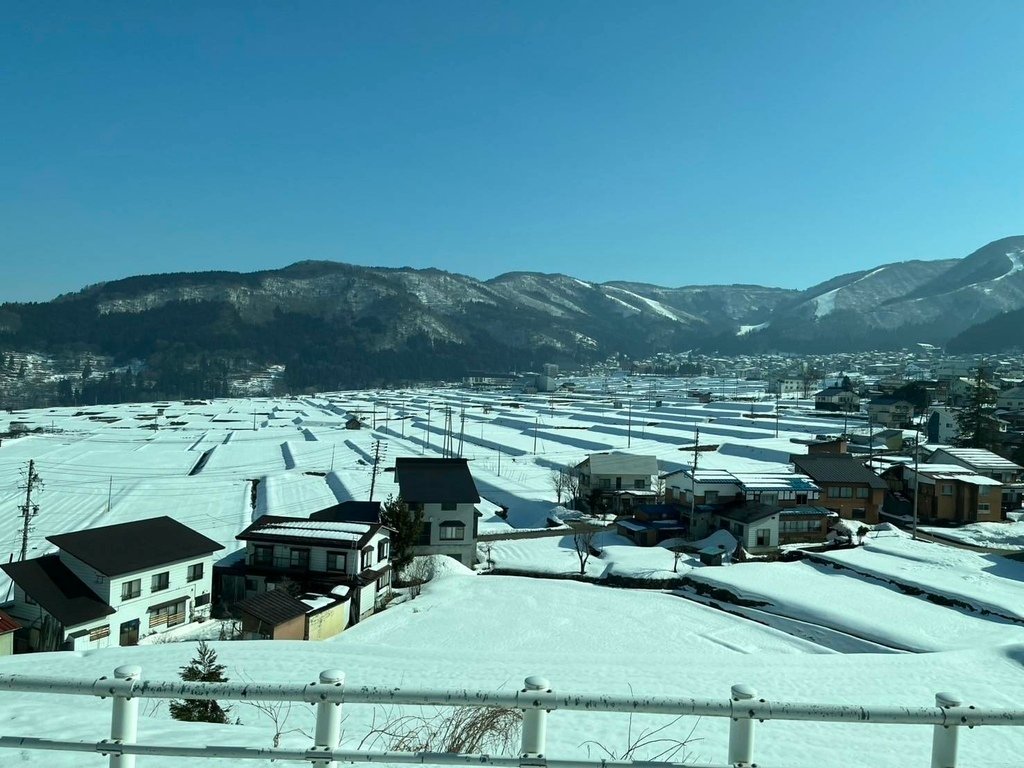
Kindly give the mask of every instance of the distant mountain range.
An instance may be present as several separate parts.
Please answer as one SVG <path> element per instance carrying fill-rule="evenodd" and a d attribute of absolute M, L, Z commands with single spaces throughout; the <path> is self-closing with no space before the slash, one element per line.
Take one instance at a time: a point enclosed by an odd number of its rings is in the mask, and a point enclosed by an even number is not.
<path fill-rule="evenodd" d="M 837 277 L 804 291 L 746 285 L 666 287 L 630 282 L 593 283 L 567 275 L 513 272 L 484 281 L 439 270 L 369 268 L 331 262 L 305 261 L 277 270 L 250 273 L 208 272 L 140 276 L 96 285 L 45 303 L 0 304 L 0 348 L 38 351 L 91 350 L 122 360 L 135 359 L 158 365 L 170 358 L 187 367 L 203 357 L 287 365 L 289 385 L 300 387 L 360 386 L 462 376 L 466 369 L 527 369 L 548 361 L 570 363 L 595 361 L 619 352 L 634 357 L 693 349 L 731 353 L 762 351 L 836 351 L 898 347 L 917 342 L 995 350 L 1021 344 L 1020 324 L 1024 303 L 1024 235 L 998 240 L 959 260 L 899 262 Z"/>

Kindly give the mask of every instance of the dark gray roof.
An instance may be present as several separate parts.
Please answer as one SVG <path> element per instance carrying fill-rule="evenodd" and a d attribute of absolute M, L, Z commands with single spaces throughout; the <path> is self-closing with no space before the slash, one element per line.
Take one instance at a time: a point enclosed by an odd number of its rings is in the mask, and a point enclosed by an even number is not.
<path fill-rule="evenodd" d="M 223 546 L 169 517 L 164 516 L 47 537 L 51 543 L 105 575 L 112 577 L 139 571 L 221 550 Z"/>
<path fill-rule="evenodd" d="M 0 565 L 7 575 L 48 613 L 65 626 L 74 626 L 112 614 L 116 611 L 103 601 L 62 563 L 56 553 L 38 558 Z"/>
<path fill-rule="evenodd" d="M 308 606 L 289 594 L 285 590 L 275 589 L 248 598 L 236 604 L 237 611 L 245 613 L 271 626 L 275 626 L 305 614 L 309 611 Z"/>
<path fill-rule="evenodd" d="M 395 477 L 402 499 L 408 503 L 478 503 L 480 498 L 468 466 L 467 459 L 414 458 L 402 457 L 395 460 Z"/>
<path fill-rule="evenodd" d="M 777 507 L 754 503 L 722 508 L 715 511 L 717 515 L 732 521 L 748 524 L 777 515 L 780 511 Z"/>
<path fill-rule="evenodd" d="M 815 397 L 834 397 L 846 393 L 855 397 L 858 395 L 850 390 L 839 387 L 829 387 L 816 393 Z"/>
<path fill-rule="evenodd" d="M 377 525 L 381 525 L 381 507 L 380 502 L 372 501 L 354 501 L 350 500 L 309 514 L 311 520 L 341 522 L 358 522 Z"/>
<path fill-rule="evenodd" d="M 866 484 L 871 488 L 884 490 L 888 487 L 885 482 L 858 459 L 851 456 L 833 455 L 794 455 L 790 457 L 796 469 L 808 475 L 817 483 L 835 483 Z"/>

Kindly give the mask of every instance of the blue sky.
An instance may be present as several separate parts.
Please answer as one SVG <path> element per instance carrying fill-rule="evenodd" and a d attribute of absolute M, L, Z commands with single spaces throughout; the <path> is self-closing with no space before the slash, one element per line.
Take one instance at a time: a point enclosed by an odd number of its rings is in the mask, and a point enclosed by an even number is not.
<path fill-rule="evenodd" d="M 25 3 L 6 6 L 0 45 L 0 300 L 42 300 L 93 282 L 141 273 L 212 269 L 265 270 L 303 259 L 329 259 L 369 265 L 435 267 L 486 278 L 514 270 L 559 271 L 595 281 L 626 279 L 669 285 L 745 282 L 803 288 L 835 275 L 898 260 L 960 257 L 996 238 L 1024 232 L 1024 3 L 990 1 L 628 2 L 624 1 L 168 3 Z"/>

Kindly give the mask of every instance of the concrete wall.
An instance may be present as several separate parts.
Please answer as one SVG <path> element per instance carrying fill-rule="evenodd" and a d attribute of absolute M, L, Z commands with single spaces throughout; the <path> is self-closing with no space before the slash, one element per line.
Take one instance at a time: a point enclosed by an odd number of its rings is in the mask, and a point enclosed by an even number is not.
<path fill-rule="evenodd" d="M 347 600 L 325 610 L 307 616 L 307 640 L 322 640 L 336 635 L 342 632 L 348 624 L 351 601 Z"/>

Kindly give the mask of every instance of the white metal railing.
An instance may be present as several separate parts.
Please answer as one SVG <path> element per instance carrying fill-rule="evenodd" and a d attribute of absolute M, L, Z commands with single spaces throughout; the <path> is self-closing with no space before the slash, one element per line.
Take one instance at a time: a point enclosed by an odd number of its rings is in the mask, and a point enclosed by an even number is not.
<path fill-rule="evenodd" d="M 257 684 L 143 681 L 139 666 L 121 666 L 109 677 L 85 680 L 25 675 L 0 675 L 0 690 L 112 698 L 111 738 L 92 742 L 0 735 L 0 747 L 107 754 L 111 768 L 134 768 L 136 755 L 301 761 L 318 766 L 332 766 L 337 762 L 373 762 L 454 765 L 474 764 L 506 768 L 674 768 L 682 764 L 673 762 L 549 759 L 546 753 L 547 713 L 557 709 L 729 718 L 728 764 L 706 768 L 749 768 L 753 766 L 755 724 L 766 720 L 933 725 L 931 768 L 957 768 L 958 735 L 962 727 L 1024 725 L 1024 709 L 982 709 L 963 705 L 956 695 L 937 693 L 934 706 L 920 707 L 891 706 L 882 707 L 767 701 L 746 685 L 734 685 L 727 700 L 653 696 L 586 695 L 555 693 L 543 677 L 528 677 L 520 691 L 406 690 L 365 686 L 346 689 L 342 671 L 322 671 L 317 681 L 306 684 Z M 505 707 L 523 710 L 520 756 L 516 757 L 428 752 L 392 752 L 340 749 L 341 705 L 345 703 L 469 707 Z M 179 699 L 309 703 L 316 706 L 315 742 L 310 749 L 262 748 L 208 745 L 192 747 L 175 744 L 138 744 L 137 735 L 139 699 Z"/>

